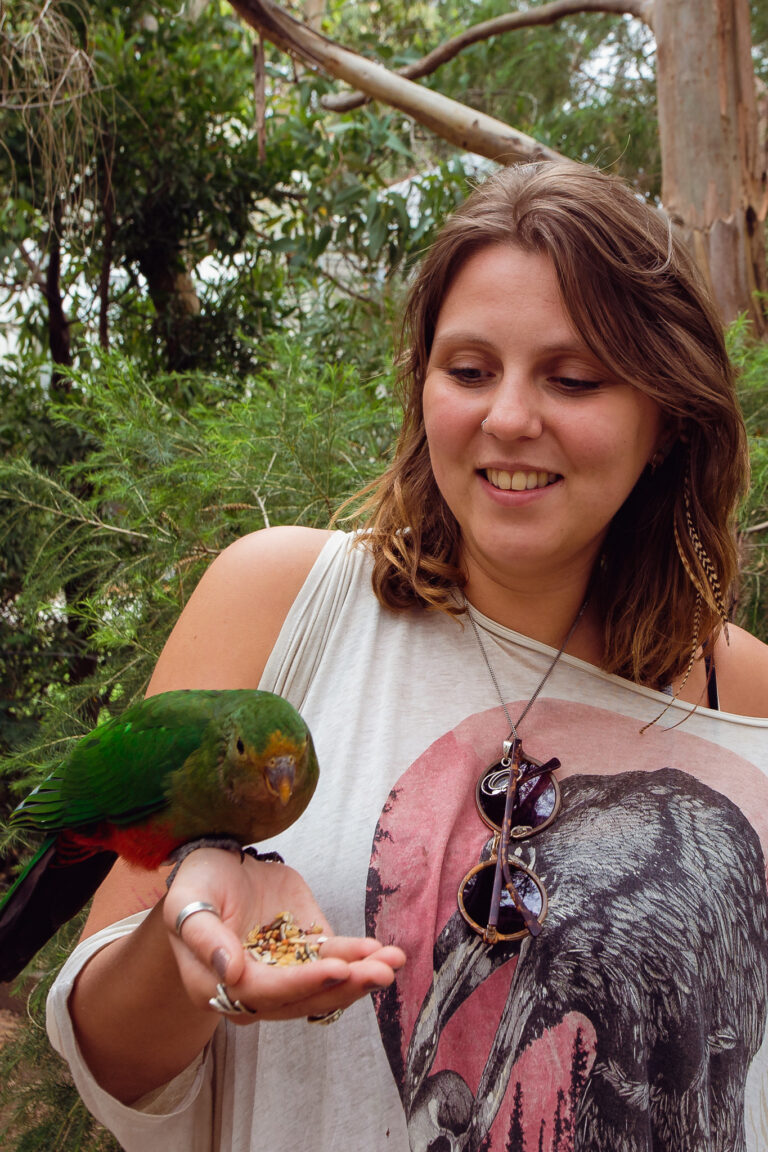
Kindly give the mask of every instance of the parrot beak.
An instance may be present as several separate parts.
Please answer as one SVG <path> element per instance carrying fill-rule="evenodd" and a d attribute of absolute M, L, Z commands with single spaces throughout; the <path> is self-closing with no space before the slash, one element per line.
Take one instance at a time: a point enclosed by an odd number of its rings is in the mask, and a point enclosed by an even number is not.
<path fill-rule="evenodd" d="M 284 807 L 292 797 L 295 781 L 295 759 L 287 754 L 271 758 L 265 774 L 266 783 L 268 791 L 279 800 Z"/>

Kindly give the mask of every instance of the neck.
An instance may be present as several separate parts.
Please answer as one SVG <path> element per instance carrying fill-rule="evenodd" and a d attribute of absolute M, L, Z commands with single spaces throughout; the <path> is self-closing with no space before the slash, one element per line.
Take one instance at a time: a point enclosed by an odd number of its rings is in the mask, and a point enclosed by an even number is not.
<path fill-rule="evenodd" d="M 505 627 L 529 637 L 556 649 L 563 643 L 587 595 L 589 576 L 577 581 L 571 580 L 561 585 L 557 581 L 536 588 L 515 586 L 513 582 L 502 584 L 497 581 L 471 575 L 463 592 L 468 602 L 484 615 Z M 578 627 L 567 644 L 566 652 L 596 665 L 601 663 L 603 651 L 603 631 L 595 605 L 588 605 Z"/>

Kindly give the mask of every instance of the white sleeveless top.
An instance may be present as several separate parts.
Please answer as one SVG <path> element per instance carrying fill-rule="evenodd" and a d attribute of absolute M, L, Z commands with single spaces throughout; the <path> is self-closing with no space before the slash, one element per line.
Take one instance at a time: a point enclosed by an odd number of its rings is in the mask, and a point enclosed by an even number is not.
<path fill-rule="evenodd" d="M 563 806 L 554 824 L 520 846 L 520 859 L 538 873 L 549 895 L 548 915 L 538 939 L 490 948 L 465 925 L 457 910 L 456 890 L 490 838 L 475 809 L 475 781 L 498 756 L 508 727 L 472 628 L 440 613 L 387 611 L 370 589 L 370 556 L 340 532 L 325 545 L 288 616 L 259 686 L 291 699 L 313 732 L 321 769 L 318 791 L 299 823 L 268 844 L 303 874 L 338 934 L 371 935 L 403 947 L 409 960 L 391 989 L 351 1008 L 328 1028 L 295 1021 L 235 1028 L 223 1020 L 202 1062 L 135 1108 L 123 1107 L 98 1088 L 77 1051 L 65 1002 L 85 958 L 141 920 L 134 916 L 80 944 L 64 969 L 49 999 L 49 1030 L 54 1044 L 68 1058 L 84 1101 L 130 1152 L 293 1150 L 388 1152 L 568 1152 L 763 1152 L 768 1146 L 768 908 L 765 862 L 768 839 L 768 720 L 733 716 L 674 702 L 659 723 L 640 733 L 669 699 L 564 655 L 519 729 L 527 753 L 542 760 L 559 757 Z M 516 720 L 553 659 L 553 651 L 472 611 L 511 715 Z"/>

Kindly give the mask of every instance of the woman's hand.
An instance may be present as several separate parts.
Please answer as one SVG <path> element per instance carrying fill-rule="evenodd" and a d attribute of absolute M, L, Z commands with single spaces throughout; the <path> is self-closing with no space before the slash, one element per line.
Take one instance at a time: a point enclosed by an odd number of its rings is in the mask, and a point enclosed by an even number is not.
<path fill-rule="evenodd" d="M 241 862 L 235 853 L 208 848 L 192 852 L 181 864 L 164 903 L 163 916 L 184 987 L 192 1002 L 201 1008 L 208 1008 L 220 982 L 231 1000 L 239 1002 L 252 1011 L 228 1017 L 240 1024 L 263 1020 L 281 1020 L 325 1014 L 346 1007 L 372 991 L 389 986 L 406 959 L 399 947 L 383 946 L 373 939 L 336 937 L 301 876 L 285 865 L 246 858 Z M 250 956 L 242 944 L 251 927 L 268 923 L 288 911 L 302 931 L 316 925 L 327 939 L 321 945 L 318 961 L 282 966 L 264 964 Z M 187 905 L 200 901 L 210 903 L 220 914 L 202 911 L 185 919 L 179 936 L 175 930 L 176 918 Z"/>

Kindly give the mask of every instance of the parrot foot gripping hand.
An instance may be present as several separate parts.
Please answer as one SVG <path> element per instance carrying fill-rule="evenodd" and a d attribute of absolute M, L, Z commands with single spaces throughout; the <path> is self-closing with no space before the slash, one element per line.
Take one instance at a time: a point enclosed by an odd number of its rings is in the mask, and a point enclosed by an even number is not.
<path fill-rule="evenodd" d="M 251 845 L 244 848 L 238 841 L 231 837 L 221 836 L 204 836 L 188 842 L 171 852 L 167 861 L 175 865 L 166 880 L 166 888 L 170 888 L 184 859 L 197 850 L 203 848 L 214 848 L 229 851 L 240 855 L 241 861 L 247 856 L 264 861 L 282 863 L 286 862 L 278 852 L 260 853 Z"/>

